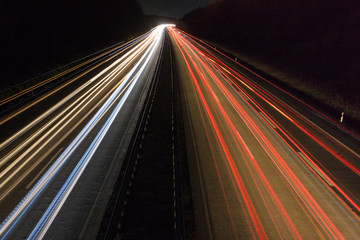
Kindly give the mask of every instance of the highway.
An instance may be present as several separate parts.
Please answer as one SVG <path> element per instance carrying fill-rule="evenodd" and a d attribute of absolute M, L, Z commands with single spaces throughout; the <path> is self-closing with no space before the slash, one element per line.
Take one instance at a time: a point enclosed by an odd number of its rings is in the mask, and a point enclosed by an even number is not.
<path fill-rule="evenodd" d="M 175 52 L 182 91 L 185 132 L 196 227 L 197 239 L 360 239 L 359 207 L 360 203 L 360 155 L 359 150 L 360 138 L 307 103 L 281 89 L 256 73 L 224 55 L 214 48 L 176 28 L 170 27 L 169 31 Z"/>
<path fill-rule="evenodd" d="M 285 91 L 266 79 L 203 42 L 171 25 L 161 25 L 130 41 L 102 51 L 31 87 L 0 101 L 0 239 L 96 239 L 110 198 L 136 128 L 145 101 L 149 94 L 155 71 L 159 66 L 167 33 L 171 44 L 170 62 L 180 86 L 180 94 L 193 209 L 196 239 L 360 239 L 360 137 L 298 97 Z M 158 94 L 159 106 L 168 104 Z M 178 148 L 173 145 L 171 152 Z"/>
<path fill-rule="evenodd" d="M 62 84 L 53 88 L 1 118 L 0 170 L 0 238 L 13 239 L 27 238 L 31 239 L 54 238 L 62 239 L 75 237 L 84 239 L 95 238 L 103 217 L 106 206 L 132 136 L 141 110 L 153 79 L 154 71 L 159 61 L 164 40 L 165 25 L 160 25 L 147 33 L 131 41 L 92 58 L 60 74 L 60 77 L 78 69 L 82 70 Z M 0 104 L 3 105 L 51 82 L 52 78 L 7 99 L 3 100 Z M 87 63 L 93 63 L 90 67 Z"/>

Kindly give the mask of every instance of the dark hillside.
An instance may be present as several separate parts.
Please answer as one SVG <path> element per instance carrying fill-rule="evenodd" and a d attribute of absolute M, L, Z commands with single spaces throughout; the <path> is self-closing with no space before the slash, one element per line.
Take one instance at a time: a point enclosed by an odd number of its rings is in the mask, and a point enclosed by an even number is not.
<path fill-rule="evenodd" d="M 283 1 L 275 0 L 265 1 L 235 0 L 226 0 L 191 12 L 183 17 L 188 32 L 206 40 L 217 43 L 235 52 L 285 73 L 296 80 L 286 79 L 290 84 L 303 85 L 302 88 L 307 88 L 308 94 L 315 95 L 320 94 L 331 104 L 350 112 L 354 115 L 359 115 L 360 103 L 360 7 L 359 1 L 351 0 L 301 0 Z"/>
<path fill-rule="evenodd" d="M 40 0 L 9 0 L 0 4 L 0 51 L 1 89 L 3 89 L 55 68 L 61 65 L 79 58 L 91 53 L 149 30 L 151 24 L 143 13 L 139 4 L 133 0 L 108 0 L 100 1 L 92 0 L 84 1 L 62 0 L 58 1 Z"/>

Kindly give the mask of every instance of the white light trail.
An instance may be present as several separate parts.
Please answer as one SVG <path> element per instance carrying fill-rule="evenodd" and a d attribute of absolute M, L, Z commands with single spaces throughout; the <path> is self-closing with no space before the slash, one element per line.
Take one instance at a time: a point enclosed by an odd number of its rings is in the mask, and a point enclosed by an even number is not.
<path fill-rule="evenodd" d="M 155 51 L 159 46 L 159 42 L 161 38 L 162 34 L 160 33 L 156 40 L 143 56 L 126 78 L 129 79 L 138 67 L 142 64 L 142 66 L 135 76 L 130 82 L 131 82 L 124 95 L 98 134 L 95 138 L 92 143 L 83 156 L 61 189 L 56 196 L 39 222 L 30 235 L 28 239 L 42 239 L 45 235 L 48 229 L 51 225 L 56 216 L 69 195 L 94 154 L 105 136 L 111 125 L 120 111 L 122 107 L 138 80 L 143 71 L 149 62 Z M 114 93 L 112 97 L 117 98 L 119 95 L 119 93 Z M 146 56 L 146 60 L 143 64 L 142 61 Z M 109 104 L 112 104 L 112 100 Z"/>
<path fill-rule="evenodd" d="M 0 186 L 1 191 L 0 196 L 0 201 L 19 184 L 26 176 L 26 175 L 38 165 L 43 157 L 38 157 L 35 155 L 44 149 L 52 149 L 62 142 L 58 141 L 55 145 L 51 141 L 61 134 L 61 130 L 65 129 L 70 123 L 70 126 L 77 125 L 72 123 L 71 120 L 81 113 L 81 110 L 91 103 L 98 93 L 102 91 L 109 83 L 115 79 L 117 75 L 130 65 L 137 55 L 144 51 L 153 39 L 153 35 L 150 35 L 144 42 L 135 47 L 100 73 L 91 79 L 90 81 L 97 79 L 107 71 L 113 68 L 118 62 L 118 66 L 108 74 L 97 82 L 91 89 L 84 93 L 69 106 L 64 110 L 43 126 L 36 132 L 18 146 L 1 160 L 0 166 L 9 160 L 22 150 L 22 154 L 12 161 L 10 165 L 5 168 L 0 174 L 1 183 Z M 85 86 L 75 91 L 70 95 L 74 96 L 79 93 L 88 85 Z M 14 179 L 21 170 L 26 168 L 26 171 L 21 176 Z M 4 186 L 13 178 L 12 185 L 5 189 Z M 31 166 L 27 166 L 33 159 L 39 159 Z M 11 171 L 13 171 L 6 179 L 3 179 L 6 174 Z M 36 148 L 36 150 L 29 156 L 26 155 Z M 38 137 L 41 137 L 35 142 L 32 141 Z M 70 131 L 63 135 L 65 136 L 71 133 Z M 107 94 L 103 99 L 106 99 Z M 22 158 L 25 160 L 21 162 Z M 58 103 L 57 106 L 61 106 Z M 52 127 L 50 126 L 55 123 Z"/>
<path fill-rule="evenodd" d="M 150 34 L 149 39 L 153 42 L 142 57 L 125 78 L 104 104 L 67 148 L 64 151 L 19 204 L 0 226 L 0 236 L 6 237 L 12 229 L 15 224 L 20 220 L 23 215 L 39 195 L 68 159 L 84 139 L 114 103 L 116 101 L 123 95 L 116 107 L 95 139 L 66 182 L 51 206 L 45 214 L 51 214 L 47 217 L 43 217 L 36 228 L 34 230 L 31 236 L 36 236 L 41 232 L 39 237 L 43 236 L 68 196 L 93 155 L 110 127 L 139 78 L 140 75 L 150 60 L 159 44 L 161 38 L 162 40 L 164 26 L 159 26 Z M 113 64 L 108 68 L 112 67 L 120 62 L 120 59 Z M 131 53 L 133 53 L 135 50 L 127 52 L 126 57 Z M 49 220 L 44 222 L 44 218 Z"/>

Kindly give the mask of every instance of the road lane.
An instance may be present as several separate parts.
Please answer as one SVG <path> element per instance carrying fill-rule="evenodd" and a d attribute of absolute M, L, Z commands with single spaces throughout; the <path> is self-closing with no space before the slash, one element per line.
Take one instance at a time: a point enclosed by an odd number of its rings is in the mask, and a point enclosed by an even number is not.
<path fill-rule="evenodd" d="M 193 41 L 182 33 L 171 29 L 172 40 L 177 49 L 177 57 L 183 83 L 184 97 L 188 104 L 189 125 L 194 137 L 188 141 L 189 145 L 193 141 L 195 146 L 189 146 L 189 149 L 197 148 L 198 162 L 199 168 L 205 193 L 204 199 L 197 200 L 197 208 L 206 207 L 208 211 L 209 235 L 217 239 L 259 238 L 264 239 L 296 239 L 300 238 L 309 239 L 319 238 L 332 239 L 355 238 L 359 236 L 359 218 L 322 177 L 326 173 L 318 174 L 320 170 L 303 148 L 297 149 L 293 147 L 297 135 L 293 134 L 290 142 L 277 132 L 286 118 L 298 129 L 308 132 L 304 135 L 312 137 L 312 132 L 298 123 L 304 124 L 303 118 L 293 120 L 293 113 L 269 94 L 215 57 L 212 53 Z M 316 143 L 325 149 L 326 154 L 338 160 L 342 158 L 332 154 L 331 148 L 326 149 L 327 143 L 321 138 Z M 277 111 L 282 116 L 268 114 L 269 108 Z M 314 146 L 306 146 L 308 151 L 314 151 Z M 250 93 L 260 97 L 256 100 Z M 188 153 L 195 159 L 194 154 Z"/>
<path fill-rule="evenodd" d="M 21 202 L 3 222 L 0 226 L 0 236 L 22 237 L 28 236 L 36 224 L 33 219 L 40 219 L 42 214 L 50 204 L 49 200 L 54 198 L 53 203 L 43 217 L 33 232 L 32 237 L 44 237 L 58 213 L 65 211 L 65 215 L 69 218 L 69 212 L 61 209 L 72 192 L 82 174 L 93 176 L 99 173 L 102 178 L 96 178 L 97 187 L 101 187 L 104 181 L 111 185 L 115 180 L 116 176 L 113 171 L 119 170 L 120 164 L 115 164 L 117 168 L 108 170 L 109 166 L 115 166 L 105 156 L 97 155 L 101 171 L 86 171 L 87 167 L 93 160 L 100 146 L 106 149 L 109 144 L 113 150 L 105 153 L 113 157 L 117 150 L 108 139 L 109 128 L 117 133 L 115 144 L 124 151 L 133 127 L 133 123 L 137 121 L 137 114 L 143 103 L 142 99 L 146 96 L 148 85 L 152 78 L 152 70 L 157 63 L 162 42 L 164 27 L 160 26 L 152 30 L 149 35 L 130 49 L 105 69 L 67 96 L 52 108 L 45 112 L 26 127 L 24 131 L 33 131 L 29 134 L 20 133 L 15 138 L 2 145 L 11 149 L 6 152 L 1 160 L 1 205 L 8 207 L 1 210 L 4 217 L 11 208 L 12 195 L 20 196 L 28 191 L 23 189 L 23 185 L 28 185 L 32 178 L 60 151 L 61 153 L 40 178 Z M 91 200 L 87 197 L 88 201 L 86 206 L 91 207 L 97 197 L 92 194 L 101 190 L 92 186 L 91 179 L 87 179 L 88 191 L 83 187 L 81 193 L 91 195 Z M 76 230 L 67 232 L 73 236 L 79 234 L 88 215 L 87 211 L 77 213 L 85 220 L 76 222 Z M 61 232 L 58 227 L 49 237 L 60 236 Z M 83 196 L 79 196 L 68 200 L 76 204 Z M 119 124 L 121 121 L 122 125 L 115 129 L 111 127 L 113 123 Z M 112 179 L 108 179 L 108 172 L 112 173 Z M 122 159 L 110 159 L 121 163 Z M 101 198 L 106 205 L 106 196 Z M 74 223 L 68 220 L 68 224 Z M 16 138 L 21 137 L 21 141 Z M 119 145 L 120 141 L 124 145 Z M 67 178 L 67 183 L 63 184 Z M 61 188 L 61 192 L 57 193 Z"/>
<path fill-rule="evenodd" d="M 2 146 L 8 145 L 8 142 L 13 140 L 14 136 L 17 137 L 25 131 L 32 130 L 34 125 L 39 126 L 42 122 L 46 123 L 29 137 L 21 143 L 17 143 L 16 148 L 11 149 L 1 160 L 0 164 L 3 169 L 0 175 L 0 180 L 2 180 L 0 187 L 2 189 L 0 198 L 1 200 L 14 188 L 17 183 L 21 180 L 47 156 L 56 149 L 63 140 L 80 124 L 106 99 L 116 86 L 121 83 L 114 81 L 114 77 L 124 71 L 129 63 L 129 59 L 133 58 L 138 53 L 135 51 L 147 47 L 140 45 L 132 50 L 133 57 L 128 53 L 116 61 L 105 70 L 93 78 L 89 80 L 87 84 L 82 86 L 49 110 L 35 120 L 23 129 L 3 143 Z M 19 177 L 19 172 L 27 167 L 27 170 Z M 36 161 L 30 168 L 29 165 L 31 161 Z M 5 189 L 5 185 L 10 183 L 12 185 Z M 60 107 L 66 108 L 58 112 L 57 111 Z M 95 81 L 106 73 L 105 77 Z M 15 178 L 19 178 L 17 182 L 11 180 Z M 16 159 L 11 161 L 11 164 L 8 164 L 11 159 Z M 114 65 L 118 65 L 117 67 L 113 69 Z"/>

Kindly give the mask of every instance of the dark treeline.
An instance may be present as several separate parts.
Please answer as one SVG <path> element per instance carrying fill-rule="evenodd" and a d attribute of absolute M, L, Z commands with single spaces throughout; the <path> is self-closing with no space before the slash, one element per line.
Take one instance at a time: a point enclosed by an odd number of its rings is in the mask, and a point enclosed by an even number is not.
<path fill-rule="evenodd" d="M 102 1 L 94 0 L 81 1 L 65 0 L 54 1 L 44 0 L 8 0 L 0 4 L 0 41 L 1 47 L 0 51 L 1 89 L 3 89 L 42 73 L 116 43 L 144 33 L 156 24 L 156 19 L 144 15 L 139 4 L 133 0 L 106 0 Z"/>
<path fill-rule="evenodd" d="M 218 43 L 232 50 L 269 64 L 293 75 L 300 76 L 302 81 L 308 81 L 327 92 L 329 97 L 360 106 L 360 5 L 358 0 L 270 0 L 266 1 L 258 0 L 225 0 L 188 13 L 183 19 L 189 32 L 204 39 Z"/>

